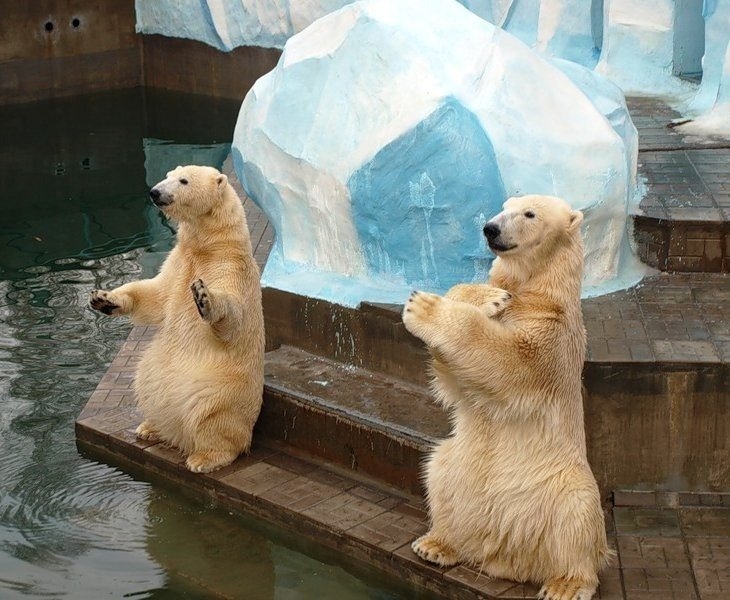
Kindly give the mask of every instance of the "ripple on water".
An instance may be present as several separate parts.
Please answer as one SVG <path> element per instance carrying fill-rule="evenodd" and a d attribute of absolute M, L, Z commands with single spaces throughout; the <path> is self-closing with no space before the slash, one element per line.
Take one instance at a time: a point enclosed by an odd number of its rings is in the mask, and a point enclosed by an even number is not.
<path fill-rule="evenodd" d="M 164 583 L 164 572 L 146 553 L 149 486 L 109 467 L 83 459 L 77 452 L 73 432 L 75 418 L 131 328 L 125 320 L 102 319 L 85 305 L 90 290 L 102 283 L 125 280 L 132 258 L 111 257 L 94 261 L 95 270 L 75 269 L 52 271 L 47 268 L 30 268 L 31 277 L 0 285 L 3 324 L 0 329 L 0 455 L 0 583 L 0 597 L 11 591 L 50 597 L 57 594 L 69 598 L 108 597 L 110 590 L 141 591 Z"/>

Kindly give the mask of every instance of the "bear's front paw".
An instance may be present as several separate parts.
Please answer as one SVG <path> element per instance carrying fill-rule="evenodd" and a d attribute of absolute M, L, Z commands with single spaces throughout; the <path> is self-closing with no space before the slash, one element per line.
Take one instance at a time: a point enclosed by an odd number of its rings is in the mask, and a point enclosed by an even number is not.
<path fill-rule="evenodd" d="M 120 306 L 114 297 L 112 293 L 104 290 L 93 290 L 90 295 L 89 304 L 91 308 L 107 315 L 115 315 L 120 314 Z"/>
<path fill-rule="evenodd" d="M 509 304 L 512 298 L 512 294 L 500 288 L 491 288 L 490 292 L 490 297 L 483 307 L 486 316 L 493 317 L 499 314 L 505 310 Z"/>
<path fill-rule="evenodd" d="M 404 308 L 402 319 L 405 326 L 408 331 L 428 344 L 432 343 L 429 333 L 433 330 L 436 317 L 443 299 L 438 295 L 426 292 L 414 291 L 411 294 Z"/>
<path fill-rule="evenodd" d="M 209 293 L 202 279 L 198 279 L 192 283 L 191 288 L 194 301 L 199 314 L 206 321 L 210 319 L 211 306 Z"/>

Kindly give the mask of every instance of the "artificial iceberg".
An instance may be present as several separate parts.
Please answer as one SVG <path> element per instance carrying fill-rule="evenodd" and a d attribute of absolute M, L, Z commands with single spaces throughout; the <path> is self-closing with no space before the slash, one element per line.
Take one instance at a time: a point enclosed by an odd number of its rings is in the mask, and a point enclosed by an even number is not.
<path fill-rule="evenodd" d="M 634 200 L 637 137 L 619 90 L 604 78 L 577 65 L 544 59 L 510 34 L 481 19 L 451 0 L 430 0 L 426 5 L 416 0 L 364 0 L 325 16 L 288 41 L 276 69 L 258 80 L 243 102 L 234 134 L 232 150 L 235 165 L 247 193 L 260 205 L 277 231 L 274 246 L 262 277 L 262 284 L 353 306 L 363 301 L 401 303 L 413 287 L 442 292 L 458 281 L 483 281 L 492 260 L 482 240 L 481 227 L 509 196 L 530 193 L 557 194 L 585 212 L 586 266 L 584 290 L 588 296 L 633 284 L 644 272 L 629 248 L 626 211 Z"/>

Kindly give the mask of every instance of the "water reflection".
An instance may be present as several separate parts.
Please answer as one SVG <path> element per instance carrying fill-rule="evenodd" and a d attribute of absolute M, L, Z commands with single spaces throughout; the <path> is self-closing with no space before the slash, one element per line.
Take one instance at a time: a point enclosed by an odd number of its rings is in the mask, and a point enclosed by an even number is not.
<path fill-rule="evenodd" d="M 131 328 L 125 321 L 106 318 L 85 308 L 89 291 L 98 287 L 110 288 L 155 270 L 172 240 L 172 230 L 148 204 L 143 140 L 180 138 L 181 143 L 204 146 L 229 141 L 237 108 L 217 103 L 204 106 L 205 131 L 190 129 L 190 107 L 203 101 L 153 95 L 137 90 L 3 110 L 0 114 L 0 457 L 0 598 L 29 597 L 82 599 L 115 598 L 381 598 L 396 597 L 378 587 L 368 587 L 342 569 L 316 561 L 261 536 L 227 516 L 78 455 L 74 439 L 73 422 Z"/>

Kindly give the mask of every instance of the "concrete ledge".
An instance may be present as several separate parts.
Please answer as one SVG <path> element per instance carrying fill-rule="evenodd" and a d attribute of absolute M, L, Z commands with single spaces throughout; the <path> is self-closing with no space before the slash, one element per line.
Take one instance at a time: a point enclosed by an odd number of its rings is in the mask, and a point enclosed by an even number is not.
<path fill-rule="evenodd" d="M 437 594 L 443 598 L 466 599 L 480 598 L 514 600 L 534 596 L 537 590 L 531 586 L 509 581 L 488 579 L 472 569 L 461 566 L 449 569 L 439 569 L 421 561 L 410 550 L 410 542 L 427 530 L 427 516 L 419 499 L 341 475 L 335 471 L 265 447 L 256 447 L 249 456 L 239 458 L 235 463 L 215 473 L 207 475 L 192 474 L 184 468 L 183 458 L 175 451 L 155 444 L 139 443 L 132 433 L 140 419 L 132 407 L 120 407 L 98 415 L 79 420 L 75 426 L 79 448 L 91 455 L 122 468 L 139 467 L 147 473 L 164 479 L 200 497 L 212 497 L 229 507 L 283 528 L 291 533 L 304 536 L 353 560 L 367 564 L 400 581 Z"/>

